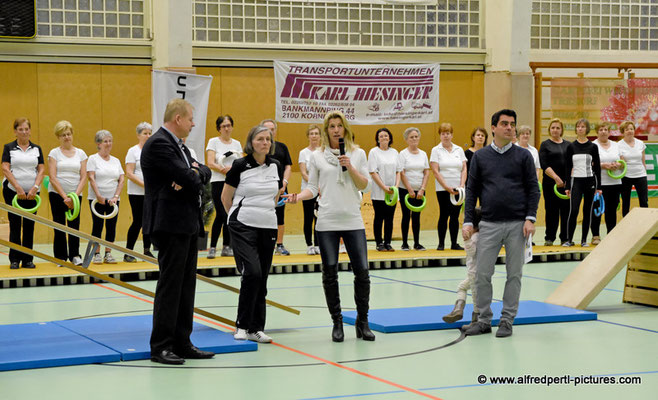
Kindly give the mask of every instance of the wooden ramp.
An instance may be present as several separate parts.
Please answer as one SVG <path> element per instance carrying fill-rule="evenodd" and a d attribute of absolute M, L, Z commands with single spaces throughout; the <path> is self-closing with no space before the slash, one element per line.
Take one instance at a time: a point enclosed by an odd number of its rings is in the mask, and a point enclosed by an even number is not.
<path fill-rule="evenodd" d="M 652 241 L 658 230 L 658 209 L 648 208 L 633 208 L 601 242 L 576 268 L 546 300 L 547 303 L 579 309 L 585 309 L 590 303 L 633 257 L 640 252 L 650 241 L 658 244 L 658 240 Z"/>

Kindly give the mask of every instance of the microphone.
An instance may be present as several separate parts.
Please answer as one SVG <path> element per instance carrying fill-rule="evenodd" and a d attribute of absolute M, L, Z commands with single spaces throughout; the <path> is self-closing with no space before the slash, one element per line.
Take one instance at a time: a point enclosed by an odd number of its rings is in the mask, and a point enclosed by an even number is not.
<path fill-rule="evenodd" d="M 345 145 L 344 140 L 343 138 L 339 138 L 339 151 L 340 155 L 345 155 Z M 346 171 L 347 170 L 345 166 L 342 166 L 342 171 Z"/>

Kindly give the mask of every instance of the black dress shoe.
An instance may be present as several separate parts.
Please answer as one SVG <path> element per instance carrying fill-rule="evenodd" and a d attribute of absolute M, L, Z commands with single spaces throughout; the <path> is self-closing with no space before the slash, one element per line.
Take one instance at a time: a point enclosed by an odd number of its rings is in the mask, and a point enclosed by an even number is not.
<path fill-rule="evenodd" d="M 151 354 L 151 361 L 164 364 L 179 365 L 184 364 L 185 360 L 174 353 L 170 350 L 162 350 L 154 354 Z"/>
<path fill-rule="evenodd" d="M 177 349 L 176 354 L 185 359 L 208 359 L 213 358 L 215 354 L 214 352 L 206 351 L 201 350 L 193 345 L 185 349 Z"/>
<path fill-rule="evenodd" d="M 35 268 L 35 264 L 31 261 L 27 261 L 29 262 L 23 262 L 22 268 L 33 269 Z"/>
<path fill-rule="evenodd" d="M 19 262 L 11 262 L 10 267 L 10 269 L 19 269 L 20 267 L 20 266 Z"/>

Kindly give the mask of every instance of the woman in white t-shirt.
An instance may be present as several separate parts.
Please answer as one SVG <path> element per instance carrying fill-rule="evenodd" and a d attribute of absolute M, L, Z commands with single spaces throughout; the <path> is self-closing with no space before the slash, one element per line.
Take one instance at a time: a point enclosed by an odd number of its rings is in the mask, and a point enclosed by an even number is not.
<path fill-rule="evenodd" d="M 460 205 L 453 205 L 450 199 L 450 194 L 458 195 L 457 187 L 464 188 L 467 175 L 466 158 L 462 148 L 452 143 L 453 129 L 451 123 L 441 123 L 439 127 L 440 143 L 431 150 L 430 166 L 435 178 L 435 187 L 439 208 L 439 216 L 437 227 L 439 242 L 437 250 L 444 250 L 446 232 L 449 224 L 450 235 L 452 244 L 450 249 L 457 250 L 464 250 L 458 243 Z"/>
<path fill-rule="evenodd" d="M 80 202 L 82 201 L 82 192 L 87 181 L 86 165 L 88 157 L 84 151 L 73 146 L 73 125 L 68 121 L 62 120 L 55 125 L 54 132 L 61 145 L 51 150 L 48 156 L 49 164 L 49 174 L 50 178 L 48 188 L 50 204 L 54 222 L 67 225 L 71 228 L 79 230 L 80 222 L 80 215 L 71 221 L 66 220 L 66 211 L 74 209 L 73 200 L 68 196 L 69 192 L 77 195 Z M 76 265 L 82 265 L 82 260 L 79 249 L 80 240 L 77 236 L 69 235 L 67 244 L 67 234 L 54 228 L 53 253 L 56 258 L 63 260 L 69 260 Z"/>
<path fill-rule="evenodd" d="M 371 199 L 374 211 L 373 228 L 377 251 L 394 251 L 391 245 L 394 215 L 397 202 L 391 206 L 386 205 L 385 200 L 385 194 L 393 195 L 393 190 L 390 188 L 399 186 L 401 169 L 398 162 L 398 151 L 390 146 L 393 144 L 393 136 L 388 128 L 379 128 L 375 134 L 375 138 L 377 146 L 371 149 L 368 156 L 368 167 L 373 183 L 371 193 Z M 384 234 L 382 238 L 382 224 L 384 227 Z"/>
<path fill-rule="evenodd" d="M 136 128 L 138 143 L 129 149 L 125 157 L 126 175 L 128 179 L 127 186 L 127 190 L 133 218 L 132 222 L 128 230 L 126 248 L 133 250 L 142 226 L 145 190 L 144 192 L 144 179 L 140 162 L 142 148 L 152 133 L 152 126 L 147 122 L 141 122 Z M 151 242 L 148 234 L 143 234 L 143 242 L 144 254 L 153 258 L 150 248 Z M 128 262 L 132 263 L 137 261 L 135 257 L 127 254 L 123 257 L 124 262 Z"/>
<path fill-rule="evenodd" d="M 317 197 L 303 201 L 304 224 L 303 228 L 305 239 L 307 246 L 307 255 L 320 255 L 317 238 L 317 234 L 315 234 L 314 225 L 317 220 L 315 213 L 315 206 L 317 201 Z M 321 128 L 315 124 L 311 124 L 307 129 L 306 135 L 310 145 L 300 151 L 298 160 L 301 176 L 302 174 L 301 190 L 305 189 L 308 183 L 308 163 L 312 154 L 319 146 L 321 142 Z"/>
<path fill-rule="evenodd" d="M 98 149 L 98 153 L 91 155 L 87 163 L 87 173 L 89 182 L 88 189 L 88 199 L 91 207 L 94 200 L 98 201 L 94 209 L 100 214 L 105 215 L 111 214 L 115 206 L 119 207 L 120 194 L 124 183 L 124 172 L 119 160 L 110 154 L 113 143 L 112 134 L 106 130 L 100 130 L 95 135 L 95 142 Z M 118 218 L 118 214 L 109 219 L 103 219 L 97 216 L 92 211 L 92 235 L 100 238 L 104 225 L 106 230 L 105 241 L 114 242 L 116 234 L 116 226 Z M 99 247 L 93 259 L 93 263 L 100 264 L 104 262 L 112 264 L 116 263 L 109 248 L 105 248 L 105 257 L 101 257 Z"/>
<path fill-rule="evenodd" d="M 522 125 L 517 129 L 517 133 L 516 135 L 518 140 L 515 144 L 528 150 L 532 154 L 537 175 L 538 181 L 540 180 L 541 168 L 538 150 L 530 144 L 530 138 L 532 133 L 531 128 L 527 125 Z"/>
<path fill-rule="evenodd" d="M 635 124 L 630 121 L 626 121 L 621 124 L 619 129 L 623 136 L 623 140 L 619 141 L 619 149 L 621 157 L 627 164 L 627 173 L 622 179 L 621 197 L 622 201 L 622 215 L 625 216 L 630 210 L 631 192 L 633 187 L 635 187 L 640 207 L 648 208 L 648 187 L 645 156 L 645 151 L 646 145 L 640 140 L 635 138 Z"/>
<path fill-rule="evenodd" d="M 617 162 L 620 158 L 619 143 L 609 140 L 609 123 L 603 122 L 597 126 L 597 139 L 593 142 L 598 148 L 601 170 L 601 186 L 604 203 L 604 208 L 606 228 L 608 233 L 616 226 L 617 208 L 619 203 L 622 184 L 620 179 L 615 179 L 610 177 L 606 171 L 612 170 L 616 176 L 620 174 L 621 164 Z M 592 213 L 592 220 L 591 229 L 593 237 L 592 244 L 596 245 L 600 243 L 600 228 L 601 216 Z"/>
<path fill-rule="evenodd" d="M 226 175 L 231 168 L 233 162 L 243 156 L 243 150 L 239 141 L 231 138 L 234 125 L 233 118 L 229 115 L 219 116 L 216 121 L 216 128 L 218 132 L 218 136 L 210 139 L 206 148 L 207 161 L 207 165 L 211 170 L 212 174 L 211 179 L 211 192 L 216 212 L 211 231 L 211 239 L 210 246 L 207 258 L 212 259 L 216 258 L 216 246 L 223 227 L 223 246 L 221 252 L 221 256 L 233 257 L 233 251 L 231 247 L 230 234 L 227 224 L 227 215 L 222 205 L 221 199 L 221 195 L 226 179 Z"/>
<path fill-rule="evenodd" d="M 410 198 L 409 203 L 413 206 L 419 206 L 426 194 L 425 190 L 429 176 L 429 164 L 426 152 L 418 148 L 421 135 L 420 129 L 411 126 L 404 131 L 403 136 L 408 145 L 408 147 L 401 151 L 398 157 L 400 169 L 399 198 L 401 203 L 402 217 L 401 223 L 402 241 L 402 250 L 409 250 L 408 237 L 409 221 L 411 220 L 412 229 L 414 241 L 413 249 L 422 251 L 426 248 L 419 243 L 420 224 L 420 212 L 413 212 L 406 207 L 404 200 L 408 193 Z"/>
<path fill-rule="evenodd" d="M 359 148 L 354 142 L 354 136 L 343 114 L 339 111 L 331 111 L 325 115 L 321 147 L 311 155 L 309 166 L 309 179 L 307 187 L 298 194 L 283 195 L 289 203 L 295 203 L 299 200 L 313 199 L 320 192 L 318 216 L 316 228 L 322 260 L 322 282 L 328 308 L 333 321 L 332 338 L 333 342 L 342 342 L 344 338 L 338 280 L 338 259 L 340 238 L 343 238 L 355 277 L 354 282 L 354 295 L 357 311 L 357 318 L 355 324 L 357 337 L 369 341 L 375 340 L 375 336 L 369 328 L 368 318 L 370 290 L 365 229 L 360 211 L 361 201 L 361 192 L 370 191 L 370 182 L 365 151 Z M 341 156 L 339 148 L 341 138 L 344 142 L 345 153 Z"/>

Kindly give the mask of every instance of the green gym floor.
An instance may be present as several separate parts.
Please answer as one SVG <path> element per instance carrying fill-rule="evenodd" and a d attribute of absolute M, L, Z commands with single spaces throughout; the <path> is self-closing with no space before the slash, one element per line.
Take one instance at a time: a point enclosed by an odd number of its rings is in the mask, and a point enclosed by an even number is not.
<path fill-rule="evenodd" d="M 514 326 L 513 337 L 498 339 L 493 334 L 463 338 L 458 330 L 449 330 L 386 334 L 378 333 L 375 343 L 356 340 L 353 326 L 345 325 L 346 339 L 342 344 L 330 341 L 331 322 L 325 306 L 320 273 L 272 274 L 269 281 L 269 298 L 301 310 L 300 317 L 268 306 L 267 331 L 276 343 L 260 346 L 257 352 L 216 355 L 212 360 L 189 360 L 181 367 L 168 367 L 145 361 L 0 372 L 0 399 L 195 399 L 214 398 L 237 399 L 407 399 L 420 398 L 463 399 L 538 399 L 572 398 L 620 399 L 655 398 L 658 387 L 658 308 L 621 303 L 624 276 L 621 272 L 594 301 L 587 310 L 598 312 L 598 321 Z M 150 300 L 108 284 L 0 289 L 0 325 L 67 319 L 146 314 L 151 312 Z M 455 303 L 455 287 L 465 275 L 465 267 L 371 270 L 372 287 L 371 308 L 406 307 Z M 577 262 L 529 263 L 524 271 L 521 299 L 543 301 L 575 266 Z M 491 384 L 488 377 L 525 376 L 613 377 L 617 380 L 630 378 L 634 383 L 626 384 Z M 235 318 L 237 296 L 199 281 L 195 305 L 220 315 Z M 354 309 L 351 271 L 339 272 L 344 310 Z M 505 279 L 504 268 L 498 265 L 494 281 L 494 298 L 501 298 Z M 223 282 L 239 286 L 239 277 L 223 277 Z M 155 281 L 134 283 L 154 291 Z M 480 375 L 487 378 L 484 384 L 479 383 Z"/>

